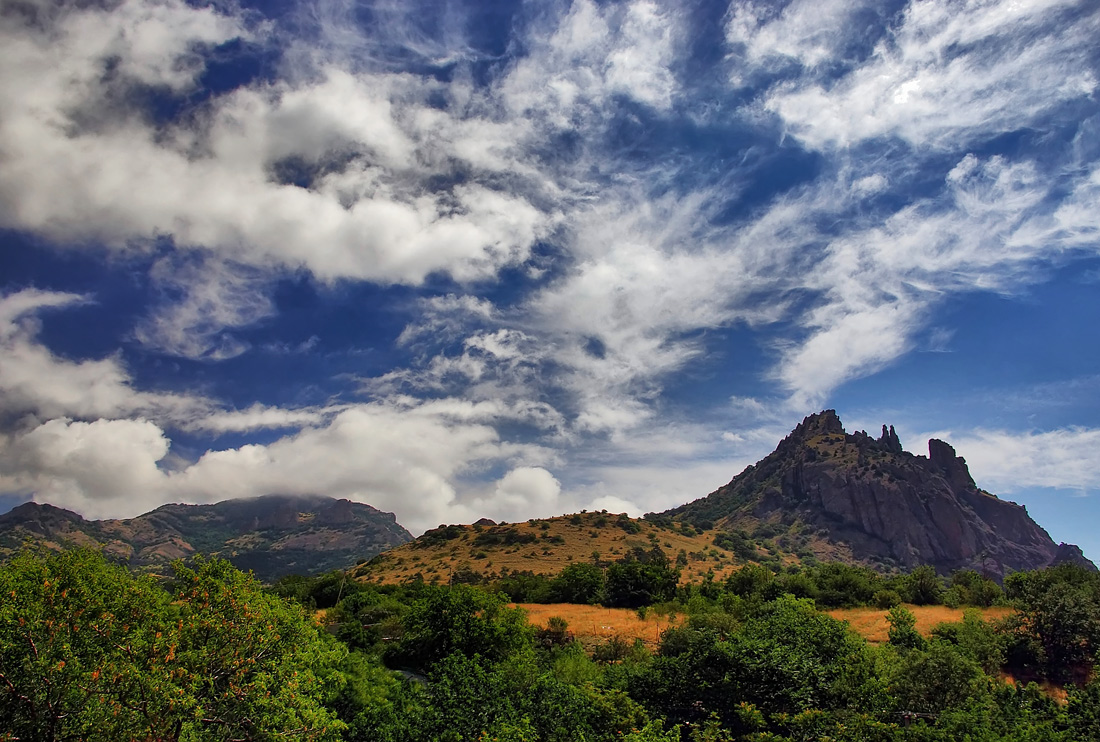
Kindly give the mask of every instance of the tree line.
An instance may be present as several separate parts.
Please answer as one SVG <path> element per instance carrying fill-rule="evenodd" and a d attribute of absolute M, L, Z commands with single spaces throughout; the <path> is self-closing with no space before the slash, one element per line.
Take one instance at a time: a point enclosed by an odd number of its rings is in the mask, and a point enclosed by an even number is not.
<path fill-rule="evenodd" d="M 679 610 L 682 619 L 652 648 L 620 641 L 586 648 L 573 638 L 564 620 L 533 628 L 500 585 L 363 584 L 338 573 L 285 579 L 268 589 L 220 559 L 177 564 L 171 577 L 159 580 L 131 573 L 91 551 L 80 550 L 56 554 L 24 554 L 0 569 L 0 740 L 313 740 L 357 742 L 470 741 L 561 742 L 785 742 L 799 740 L 1074 742 L 1100 739 L 1100 684 L 1092 672 L 1100 642 L 1100 576 L 1071 565 L 1010 575 L 997 599 L 1017 608 L 1006 620 L 989 623 L 973 610 L 960 622 L 941 624 L 927 638 L 915 631 L 912 614 L 900 603 L 891 607 L 889 642 L 875 647 L 823 612 L 817 601 L 831 590 L 867 595 L 857 572 L 822 564 L 813 574 L 742 570 L 726 581 L 652 589 L 676 570 L 656 553 L 640 552 L 609 566 L 580 567 L 551 581 L 553 590 L 585 599 L 621 599 L 639 610 Z M 1056 700 L 1033 683 L 1005 683 L 1002 673 L 1063 684 L 1066 698 Z M 941 595 L 964 583 L 985 590 L 971 576 L 942 580 L 933 574 Z M 870 599 L 884 590 L 919 590 L 917 585 L 874 583 Z"/>

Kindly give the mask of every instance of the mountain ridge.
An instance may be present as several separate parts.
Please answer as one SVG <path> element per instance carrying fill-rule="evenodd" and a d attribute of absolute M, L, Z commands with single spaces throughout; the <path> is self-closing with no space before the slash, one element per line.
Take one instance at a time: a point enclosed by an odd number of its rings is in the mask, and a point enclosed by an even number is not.
<path fill-rule="evenodd" d="M 9 556 L 28 543 L 54 549 L 84 546 L 102 549 L 109 557 L 139 569 L 154 571 L 165 568 L 172 561 L 201 553 L 225 557 L 241 569 L 252 569 L 260 580 L 270 581 L 289 573 L 311 573 L 349 566 L 413 539 L 410 533 L 396 522 L 395 516 L 366 504 L 319 495 L 273 495 L 236 499 L 203 505 L 167 504 L 131 519 L 87 520 L 77 513 L 43 503 L 25 502 L 0 516 L 0 556 Z"/>
<path fill-rule="evenodd" d="M 807 416 L 771 453 L 707 496 L 669 510 L 662 514 L 701 527 L 758 529 L 761 525 L 805 533 L 808 528 L 817 536 L 848 549 L 852 559 L 891 568 L 907 569 L 927 563 L 944 573 L 957 569 L 973 569 L 999 579 L 1010 571 L 1041 568 L 1065 560 L 1093 566 L 1074 545 L 1058 544 L 1028 515 L 1026 508 L 977 488 L 965 462 L 947 442 L 931 438 L 927 457 L 906 452 L 892 426 L 884 426 L 877 440 L 863 431 L 847 434 L 834 409 Z"/>

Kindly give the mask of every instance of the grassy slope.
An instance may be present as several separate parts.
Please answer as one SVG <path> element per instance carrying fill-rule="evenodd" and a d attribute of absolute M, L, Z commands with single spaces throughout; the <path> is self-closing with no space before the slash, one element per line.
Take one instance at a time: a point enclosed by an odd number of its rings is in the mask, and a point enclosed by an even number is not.
<path fill-rule="evenodd" d="M 572 562 L 592 562 L 597 551 L 602 562 L 614 562 L 636 546 L 648 549 L 657 544 L 674 564 L 681 549 L 689 556 L 687 566 L 681 568 L 683 581 L 700 581 L 708 571 L 713 571 L 716 580 L 721 580 L 744 562 L 714 544 L 715 531 L 698 532 L 687 535 L 679 526 L 660 526 L 648 521 L 601 513 L 582 513 L 511 524 L 450 526 L 452 538 L 441 538 L 429 533 L 412 542 L 387 551 L 356 571 L 357 578 L 373 582 L 392 583 L 412 579 L 419 573 L 425 581 L 447 583 L 455 570 L 469 569 L 486 575 L 527 571 L 538 574 L 555 575 Z M 498 537 L 514 543 L 484 543 Z"/>

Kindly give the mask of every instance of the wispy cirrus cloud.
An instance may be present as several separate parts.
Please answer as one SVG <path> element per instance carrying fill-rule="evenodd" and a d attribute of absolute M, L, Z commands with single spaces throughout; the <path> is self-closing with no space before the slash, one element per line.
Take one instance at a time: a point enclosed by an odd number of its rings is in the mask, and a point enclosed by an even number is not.
<path fill-rule="evenodd" d="M 912 146 L 954 149 L 978 138 L 1013 131 L 1049 116 L 1053 108 L 1065 102 L 1088 99 L 1098 87 L 1091 41 L 1097 29 L 1097 19 L 1090 14 L 1067 24 L 1064 16 L 1081 3 L 1070 0 L 1063 2 L 975 2 L 962 5 L 939 1 L 908 4 L 890 35 L 877 43 L 870 57 L 833 81 L 821 82 L 811 76 L 780 84 L 765 98 L 765 107 L 779 115 L 792 133 L 815 148 L 852 145 L 877 137 L 898 137 Z M 805 13 L 807 24 L 819 14 L 807 4 L 785 12 L 777 22 L 792 26 Z M 828 25 L 811 29 L 809 37 L 835 38 Z M 811 62 L 814 53 L 801 49 L 795 53 Z"/>

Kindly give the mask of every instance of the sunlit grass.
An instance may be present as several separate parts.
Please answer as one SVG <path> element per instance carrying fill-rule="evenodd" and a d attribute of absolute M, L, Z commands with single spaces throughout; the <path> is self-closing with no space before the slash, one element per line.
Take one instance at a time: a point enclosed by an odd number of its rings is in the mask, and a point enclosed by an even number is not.
<path fill-rule="evenodd" d="M 888 639 L 889 624 L 886 619 L 888 611 L 875 608 L 864 607 L 860 608 L 834 609 L 827 612 L 830 616 L 848 622 L 852 629 L 862 636 L 869 642 L 875 644 L 885 643 Z M 962 621 L 964 608 L 950 608 L 940 605 L 919 606 L 915 605 L 905 605 L 913 614 L 916 620 L 915 629 L 925 636 L 929 636 L 933 627 L 940 623 Z M 986 620 L 998 619 L 1012 613 L 1014 609 L 1006 606 L 979 609 Z"/>

